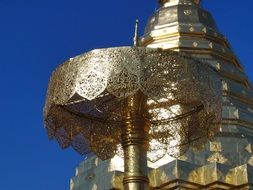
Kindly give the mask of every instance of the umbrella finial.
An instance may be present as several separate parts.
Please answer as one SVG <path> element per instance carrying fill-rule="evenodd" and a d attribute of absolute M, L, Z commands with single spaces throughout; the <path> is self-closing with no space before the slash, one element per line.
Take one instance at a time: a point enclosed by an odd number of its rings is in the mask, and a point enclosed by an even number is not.
<path fill-rule="evenodd" d="M 134 46 L 137 46 L 135 47 L 139 46 L 138 41 L 139 40 L 138 37 L 139 39 L 138 34 L 138 29 L 139 21 L 140 20 L 136 19 L 135 26 L 135 32 L 133 40 L 134 42 Z"/>

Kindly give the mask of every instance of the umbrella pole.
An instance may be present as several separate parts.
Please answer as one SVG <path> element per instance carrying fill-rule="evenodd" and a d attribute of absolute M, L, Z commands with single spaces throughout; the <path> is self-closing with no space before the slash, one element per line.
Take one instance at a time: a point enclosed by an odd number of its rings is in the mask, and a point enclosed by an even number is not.
<path fill-rule="evenodd" d="M 140 92 L 135 95 L 127 100 L 126 113 L 126 119 L 124 128 L 122 134 L 122 144 L 124 152 L 124 178 L 123 180 L 124 190 L 147 190 L 148 188 L 149 180 L 147 176 L 147 152 L 149 143 L 148 142 L 148 136 L 149 126 L 146 122 L 143 116 L 145 105 L 146 99 L 143 94 Z"/>

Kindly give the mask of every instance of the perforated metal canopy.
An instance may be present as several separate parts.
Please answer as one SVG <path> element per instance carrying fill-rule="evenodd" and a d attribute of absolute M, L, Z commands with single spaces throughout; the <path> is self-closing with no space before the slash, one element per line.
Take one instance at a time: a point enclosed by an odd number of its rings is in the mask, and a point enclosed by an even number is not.
<path fill-rule="evenodd" d="M 140 92 L 145 100 L 145 111 L 142 113 L 150 129 L 148 134 L 150 143 L 148 157 L 150 161 L 155 162 L 167 154 L 175 157 L 181 155 L 190 145 L 196 148 L 200 148 L 204 141 L 213 137 L 215 133 L 219 130 L 221 117 L 221 82 L 213 68 L 184 54 L 166 50 L 137 47 L 120 47 L 116 48 L 97 49 L 70 59 L 56 69 L 51 77 L 44 111 L 45 127 L 50 139 L 56 139 L 63 149 L 71 146 L 82 155 L 92 151 L 103 160 L 113 157 L 116 153 L 122 156 L 121 139 L 121 131 L 127 118 L 125 113 L 126 105 L 126 99 Z"/>

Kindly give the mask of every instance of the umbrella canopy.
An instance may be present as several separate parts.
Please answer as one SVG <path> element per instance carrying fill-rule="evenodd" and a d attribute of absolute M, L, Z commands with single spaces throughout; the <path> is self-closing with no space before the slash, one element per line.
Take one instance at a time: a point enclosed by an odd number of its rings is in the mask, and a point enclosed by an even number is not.
<path fill-rule="evenodd" d="M 155 162 L 167 154 L 175 157 L 180 155 L 191 145 L 198 148 L 201 143 L 213 137 L 219 130 L 221 118 L 221 82 L 215 70 L 206 64 L 184 54 L 166 50 L 137 47 L 119 47 L 117 48 L 97 49 L 70 59 L 58 67 L 53 73 L 50 82 L 44 112 L 45 127 L 50 139 L 56 139 L 62 148 L 71 146 L 81 154 L 93 152 L 102 159 L 107 159 L 112 157 L 116 154 L 122 155 L 121 139 L 122 129 L 126 120 L 127 99 L 137 93 L 142 93 L 145 108 L 142 114 L 149 128 L 148 136 L 149 140 L 149 148 L 148 157 L 150 161 Z"/>

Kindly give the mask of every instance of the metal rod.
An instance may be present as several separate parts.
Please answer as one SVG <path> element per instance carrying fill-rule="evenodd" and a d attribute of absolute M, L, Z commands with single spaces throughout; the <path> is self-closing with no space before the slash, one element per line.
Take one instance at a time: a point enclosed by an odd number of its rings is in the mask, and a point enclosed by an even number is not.
<path fill-rule="evenodd" d="M 139 21 L 137 18 L 135 25 L 135 31 L 133 40 L 135 48 L 136 47 L 140 46 L 139 45 L 139 42 L 138 29 L 139 24 L 138 26 L 139 22 Z"/>
<path fill-rule="evenodd" d="M 124 167 L 125 173 L 123 181 L 124 190 L 147 190 L 148 188 L 149 180 L 147 176 L 147 160 L 148 140 L 148 136 L 149 126 L 146 122 L 143 115 L 145 112 L 145 103 L 146 99 L 144 95 L 139 91 L 137 94 L 127 100 L 126 113 L 125 111 L 126 116 L 126 120 L 124 128 L 122 134 L 122 144 L 124 152 Z"/>

